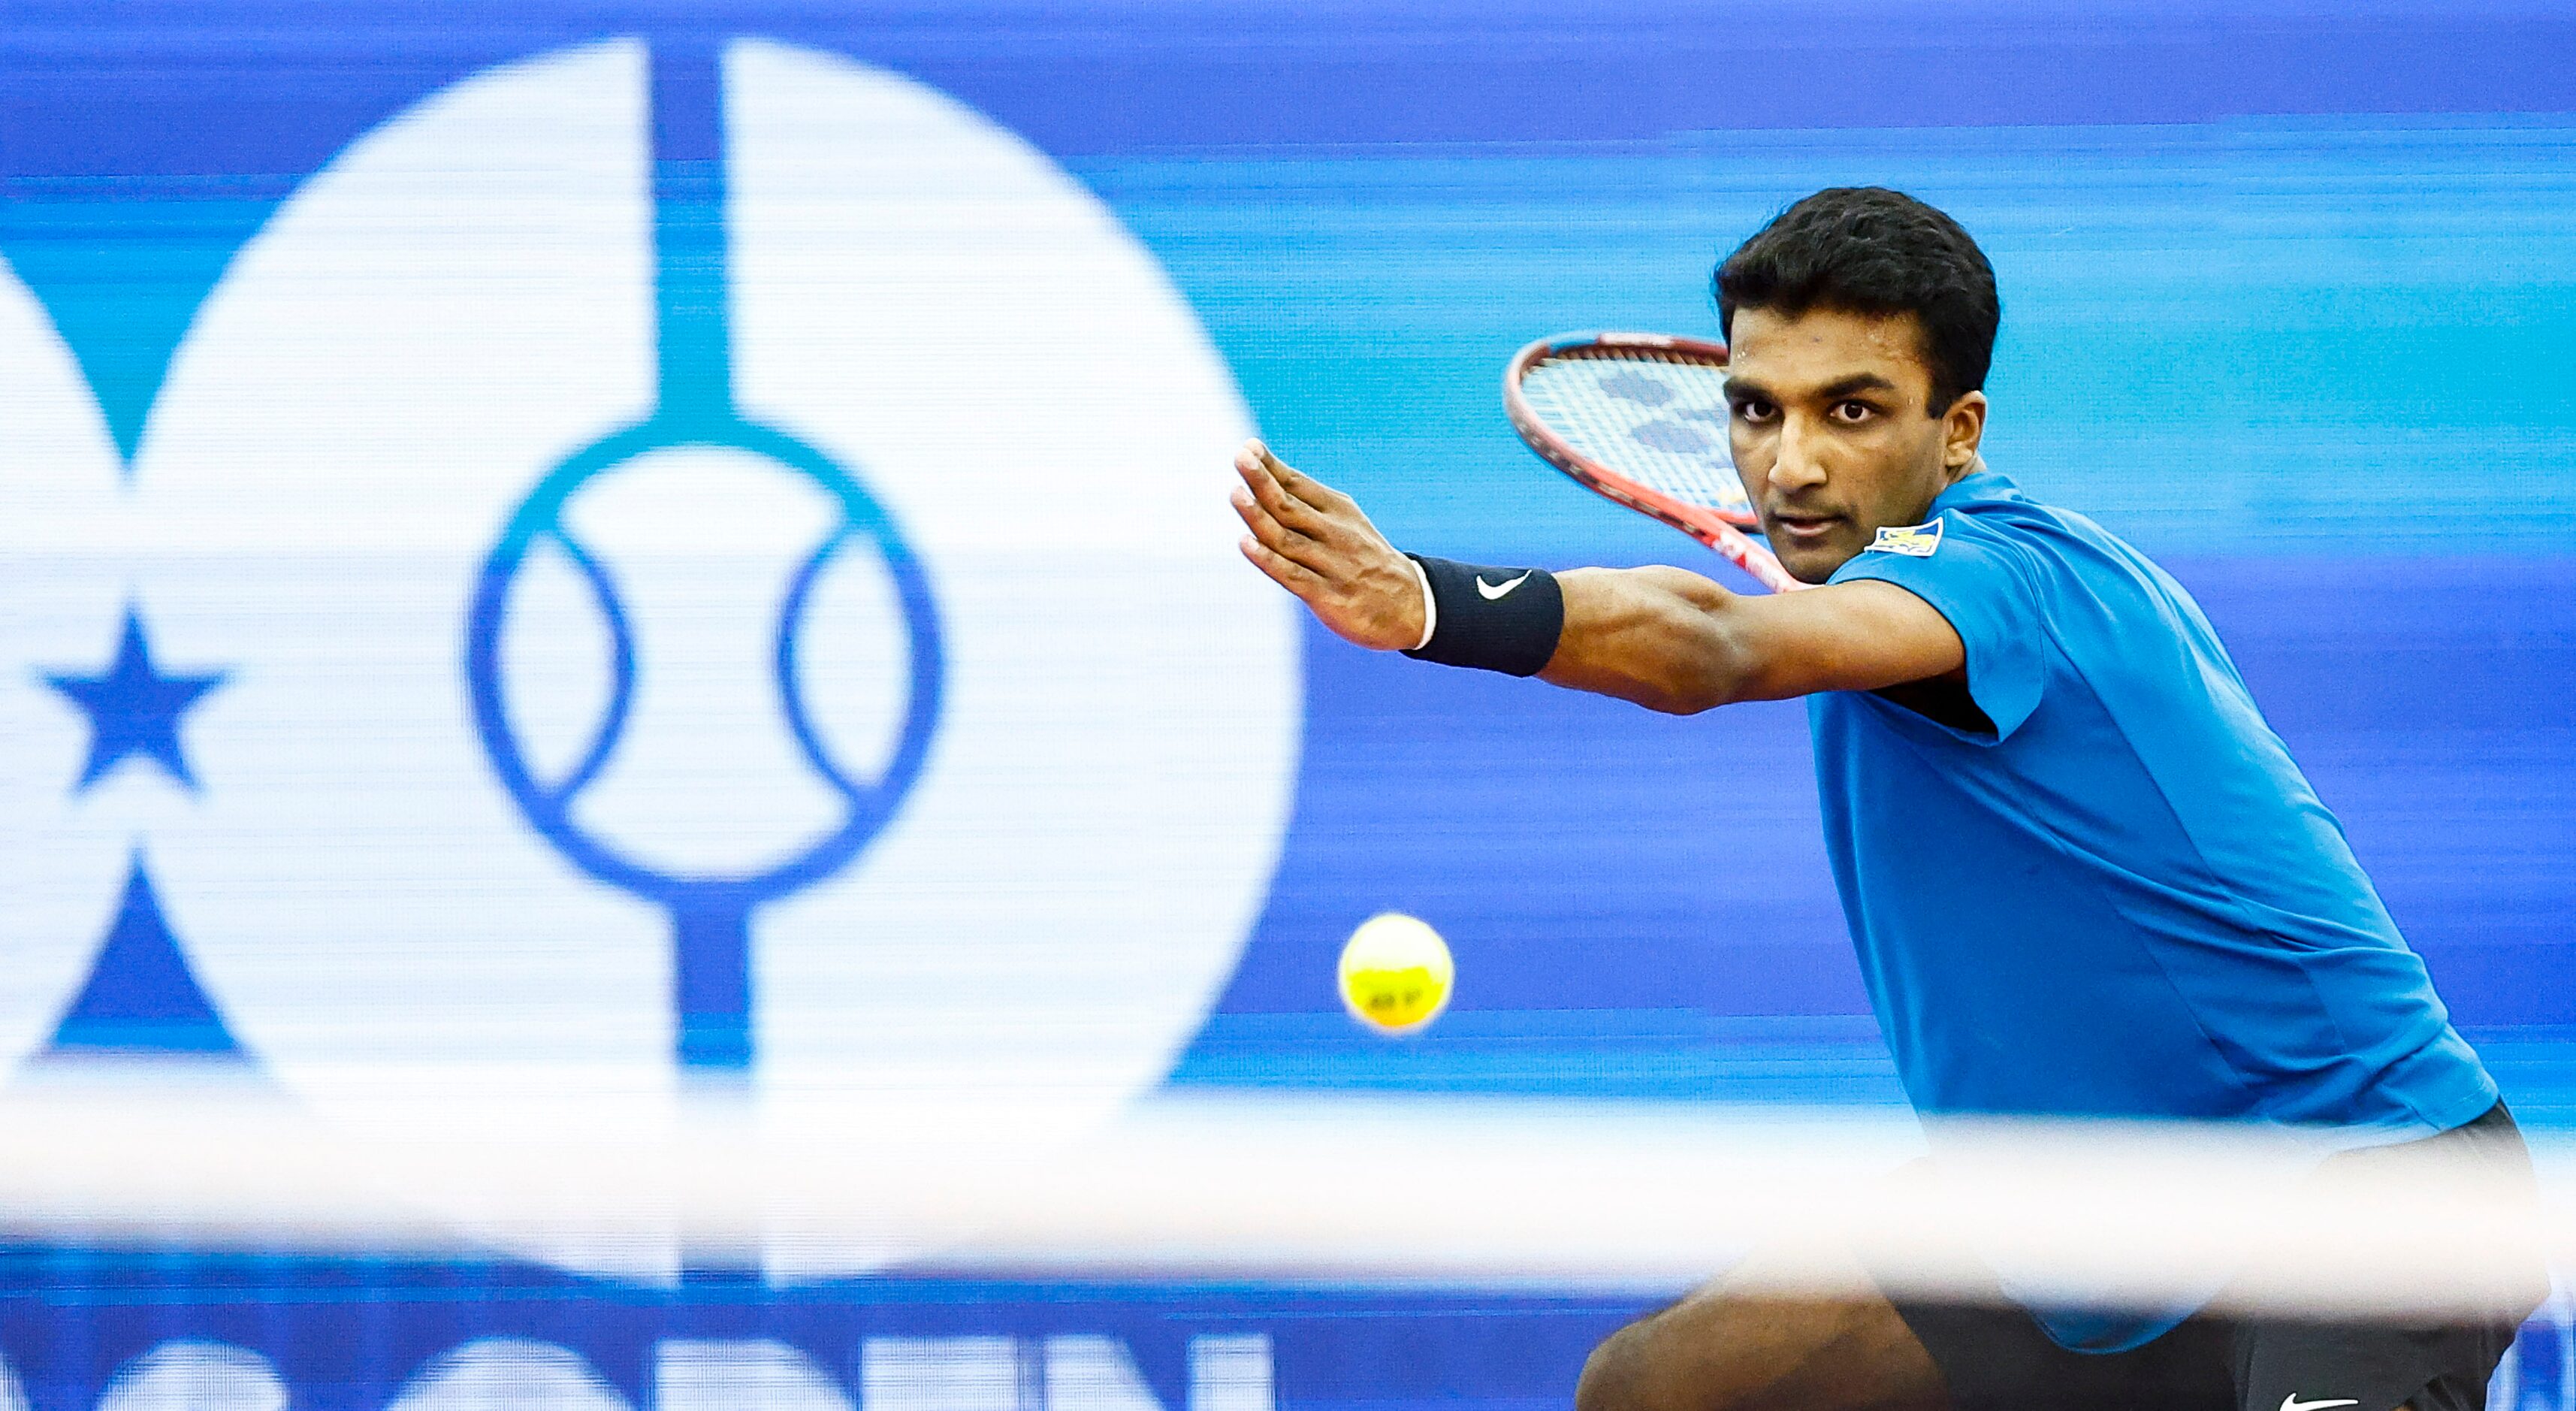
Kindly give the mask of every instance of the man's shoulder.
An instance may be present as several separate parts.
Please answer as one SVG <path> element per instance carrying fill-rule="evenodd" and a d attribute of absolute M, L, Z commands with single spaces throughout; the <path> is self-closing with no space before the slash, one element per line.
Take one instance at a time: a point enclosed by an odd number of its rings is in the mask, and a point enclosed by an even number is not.
<path fill-rule="evenodd" d="M 2035 498 L 1999 476 L 1987 472 L 1961 482 L 1934 502 L 1935 517 L 1981 533 L 2003 536 L 2062 533 L 2088 539 L 2097 537 L 2118 542 L 2110 532 L 2081 512 Z"/>
<path fill-rule="evenodd" d="M 1849 576 L 1886 578 L 1936 597 L 1957 625 L 1963 616 L 1994 626 L 1998 633 L 2054 643 L 2058 652 L 2080 664 L 2100 657 L 2132 655 L 2148 641 L 2169 637 L 2201 656 L 2222 651 L 2191 593 L 2148 555 L 2088 515 L 2029 496 L 2000 476 L 1985 472 L 1962 481 L 1937 501 L 1926 524 L 1893 531 L 1896 549 L 1867 545 Z M 1907 545 L 1926 545 L 1917 558 L 1898 557 Z"/>
<path fill-rule="evenodd" d="M 2086 514 L 2015 492 L 2008 495 L 1986 494 L 1938 504 L 1934 522 L 1940 538 L 2013 559 L 2036 569 L 2054 569 L 2057 574 L 2041 573 L 2039 583 L 2059 574 L 2090 580 L 2109 576 L 2167 587 L 2171 583 L 2148 555 Z"/>

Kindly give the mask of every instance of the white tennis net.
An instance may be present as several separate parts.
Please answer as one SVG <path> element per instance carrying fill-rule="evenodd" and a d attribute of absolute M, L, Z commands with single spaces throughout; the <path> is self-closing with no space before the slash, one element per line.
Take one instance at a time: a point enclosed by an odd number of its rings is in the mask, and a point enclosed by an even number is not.
<path fill-rule="evenodd" d="M 2318 1315 L 2472 1313 L 2523 1295 L 2536 1258 L 2576 1266 L 2576 1156 L 2541 1138 L 2539 1196 L 2476 1162 L 2320 1162 L 2318 1149 L 2277 1132 L 2138 1124 L 1963 1124 L 1941 1129 L 1932 1161 L 1915 1122 L 1882 1109 L 1792 1109 L 1439 1098 L 1157 1097 L 1088 1135 L 1035 1137 L 1007 1111 L 914 1107 L 879 1093 L 771 1104 L 720 1091 L 684 1098 L 652 1120 L 590 1116 L 554 1101 L 465 1126 L 419 1089 L 388 1080 L 384 1121 L 359 1132 L 330 1128 L 264 1087 L 231 1080 L 129 1082 L 97 1076 L 21 1086 L 0 1100 L 0 1236 L 13 1245 L 441 1253 L 499 1250 L 651 1281 L 728 1268 L 786 1283 L 896 1269 L 1598 1290 L 1678 1290 L 1719 1272 L 1781 1288 L 1831 1286 L 1862 1266 L 1881 1287 L 1922 1296 L 1990 1296 L 1999 1275 L 2017 1296 L 2161 1306 L 2179 1301 Z"/>

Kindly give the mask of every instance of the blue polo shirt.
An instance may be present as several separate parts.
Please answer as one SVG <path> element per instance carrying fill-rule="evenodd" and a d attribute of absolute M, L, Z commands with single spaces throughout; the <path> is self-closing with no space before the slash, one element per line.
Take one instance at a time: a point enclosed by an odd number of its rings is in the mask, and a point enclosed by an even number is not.
<path fill-rule="evenodd" d="M 2192 597 L 2144 556 L 2084 517 L 2033 502 L 2001 475 L 1979 471 L 1947 489 L 1921 528 L 1885 531 L 1831 579 L 1889 581 L 1926 600 L 1954 626 L 1966 647 L 1968 691 L 1992 728 L 1941 723 L 1872 693 L 1820 693 L 1809 700 L 1827 849 L 1868 989 L 1909 1097 L 1922 1112 L 2257 1121 L 2306 1128 L 2327 1147 L 2360 1147 L 2428 1135 L 2472 1120 L 2498 1101 L 2495 1085 L 2459 1034 L 2329 813 L 2268 725 Z M 2051 1327 L 2069 1345 L 2133 1346 L 2141 1329 Z"/>

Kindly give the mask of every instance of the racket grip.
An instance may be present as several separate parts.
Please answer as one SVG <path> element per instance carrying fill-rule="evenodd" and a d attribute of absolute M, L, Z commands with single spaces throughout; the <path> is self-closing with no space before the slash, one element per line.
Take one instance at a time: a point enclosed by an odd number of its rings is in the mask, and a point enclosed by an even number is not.
<path fill-rule="evenodd" d="M 1790 576 L 1771 551 L 1731 526 L 1720 524 L 1706 542 L 1775 594 L 1796 591 L 1810 586 Z"/>

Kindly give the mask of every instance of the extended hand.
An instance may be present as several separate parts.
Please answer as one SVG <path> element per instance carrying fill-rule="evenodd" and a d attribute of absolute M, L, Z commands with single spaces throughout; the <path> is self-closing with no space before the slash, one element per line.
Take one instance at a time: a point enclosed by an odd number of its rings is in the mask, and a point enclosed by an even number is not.
<path fill-rule="evenodd" d="M 1378 532 L 1352 498 L 1286 466 L 1255 439 L 1238 450 L 1234 465 L 1243 482 L 1230 498 L 1251 532 L 1241 540 L 1242 553 L 1267 575 L 1302 600 L 1326 627 L 1355 644 L 1378 650 L 1414 648 L 1421 639 L 1425 622 L 1422 586 L 1414 565 Z"/>

